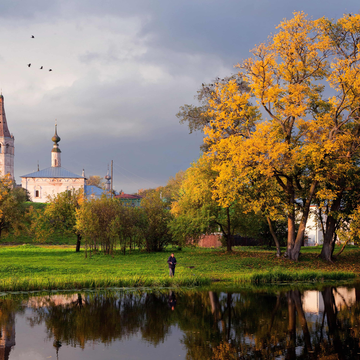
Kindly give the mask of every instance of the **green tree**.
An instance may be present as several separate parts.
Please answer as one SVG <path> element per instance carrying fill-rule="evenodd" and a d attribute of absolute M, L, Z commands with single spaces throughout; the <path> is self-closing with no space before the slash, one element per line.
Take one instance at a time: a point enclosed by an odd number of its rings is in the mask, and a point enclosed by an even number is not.
<path fill-rule="evenodd" d="M 139 225 L 140 231 L 144 239 L 147 252 L 162 251 L 166 245 L 172 241 L 171 233 L 168 225 L 172 217 L 168 205 L 161 197 L 160 191 L 149 192 L 142 200 L 141 203 L 142 216 Z"/>
<path fill-rule="evenodd" d="M 7 176 L 0 179 L 0 238 L 4 231 L 13 231 L 18 232 L 24 227 L 25 215 L 25 203 L 27 199 L 27 195 L 25 189 L 14 187 L 13 181 Z"/>
<path fill-rule="evenodd" d="M 116 246 L 117 237 L 113 227 L 117 217 L 120 213 L 121 205 L 119 201 L 104 196 L 99 199 L 93 199 L 84 201 L 78 209 L 77 207 L 75 216 L 76 220 L 75 229 L 85 241 L 85 247 L 86 251 L 85 256 L 87 256 L 87 250 L 94 251 L 101 249 L 105 254 L 112 254 Z"/>

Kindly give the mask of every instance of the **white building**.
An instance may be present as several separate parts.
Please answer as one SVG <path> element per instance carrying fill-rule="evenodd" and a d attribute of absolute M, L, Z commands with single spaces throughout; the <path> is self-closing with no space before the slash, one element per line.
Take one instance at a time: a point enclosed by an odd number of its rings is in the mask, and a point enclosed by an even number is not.
<path fill-rule="evenodd" d="M 4 98 L 2 94 L 0 96 L 0 176 L 4 176 L 10 174 L 11 179 L 14 180 L 14 137 L 9 131 L 6 118 L 4 106 Z"/>
<path fill-rule="evenodd" d="M 21 176 L 22 180 L 21 186 L 29 192 L 31 201 L 36 202 L 45 202 L 49 201 L 49 197 L 53 197 L 62 192 L 73 189 L 77 190 L 81 188 L 84 189 L 86 180 L 84 175 L 78 175 L 71 172 L 62 167 L 61 166 L 61 153 L 58 144 L 61 140 L 57 133 L 57 127 L 55 124 L 55 133 L 51 140 L 54 142 L 51 154 L 51 167 Z"/>
<path fill-rule="evenodd" d="M 305 233 L 306 238 L 305 243 L 305 245 L 310 246 L 314 246 L 318 245 L 323 244 L 323 234 L 320 221 L 319 220 L 319 214 L 318 207 L 314 205 L 310 205 L 310 211 L 306 226 Z M 325 223 L 326 222 L 326 218 L 323 214 L 323 222 Z"/>

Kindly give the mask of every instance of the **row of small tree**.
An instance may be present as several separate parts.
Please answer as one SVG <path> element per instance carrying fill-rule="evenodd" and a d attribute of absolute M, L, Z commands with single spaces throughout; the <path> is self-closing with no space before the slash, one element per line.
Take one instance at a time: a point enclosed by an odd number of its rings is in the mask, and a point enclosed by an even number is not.
<path fill-rule="evenodd" d="M 44 209 L 32 211 L 31 229 L 37 241 L 44 241 L 57 231 L 65 235 L 77 235 L 76 251 L 80 250 L 81 242 L 85 247 L 86 253 L 100 250 L 107 254 L 113 254 L 117 246 L 125 253 L 127 248 L 131 252 L 133 248 L 144 249 L 149 252 L 160 251 L 172 240 L 168 224 L 172 216 L 168 208 L 168 204 L 161 199 L 160 191 L 149 192 L 143 199 L 140 207 L 127 206 L 117 199 L 104 196 L 98 199 L 86 200 L 82 190 L 64 192 L 51 199 Z"/>

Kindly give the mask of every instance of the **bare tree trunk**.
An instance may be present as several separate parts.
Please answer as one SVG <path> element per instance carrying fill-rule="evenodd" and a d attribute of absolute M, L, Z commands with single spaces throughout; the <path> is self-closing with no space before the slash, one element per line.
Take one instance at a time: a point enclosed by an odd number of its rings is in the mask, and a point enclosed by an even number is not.
<path fill-rule="evenodd" d="M 298 260 L 300 254 L 300 250 L 302 245 L 308 218 L 309 215 L 311 202 L 317 185 L 317 181 L 314 181 L 311 186 L 308 197 L 304 205 L 303 209 L 303 213 L 301 221 L 297 235 L 293 247 L 288 254 L 289 258 L 296 261 Z"/>
<path fill-rule="evenodd" d="M 269 229 L 275 243 L 277 251 L 277 257 L 279 257 L 281 256 L 281 252 L 280 245 L 274 230 L 272 224 L 271 220 L 269 216 L 266 216 L 267 221 L 269 226 Z"/>
<path fill-rule="evenodd" d="M 230 212 L 229 207 L 226 208 L 227 216 L 227 234 L 228 232 L 227 239 L 227 251 L 230 252 L 232 251 L 232 247 L 233 237 L 231 233 L 231 225 Z"/>
<path fill-rule="evenodd" d="M 300 290 L 296 290 L 292 291 L 292 297 L 293 297 L 297 312 L 300 323 L 301 324 L 304 336 L 306 347 L 308 351 L 312 351 L 312 347 L 310 335 L 306 320 L 301 301 L 301 295 L 299 291 Z"/>
<path fill-rule="evenodd" d="M 285 358 L 290 360 L 296 358 L 295 344 L 296 336 L 296 322 L 295 309 L 294 302 L 291 295 L 291 291 L 287 293 L 288 309 L 288 321 L 289 319 L 288 328 L 289 340 L 286 351 L 286 356 Z"/>
<path fill-rule="evenodd" d="M 81 239 L 81 235 L 80 234 L 76 234 L 77 236 L 76 251 L 76 252 L 80 252 Z"/>
<path fill-rule="evenodd" d="M 329 338 L 332 339 L 333 344 L 334 348 L 340 359 L 344 359 L 342 342 L 340 336 L 339 337 L 337 314 L 338 312 L 336 306 L 333 292 L 333 288 L 329 287 L 322 291 L 322 293 L 324 304 L 324 309 L 326 314 L 329 331 Z"/>
<path fill-rule="evenodd" d="M 334 248 L 335 242 L 334 234 L 336 229 L 337 221 L 332 215 L 332 214 L 340 209 L 340 207 L 342 196 L 342 192 L 340 192 L 337 197 L 332 204 L 330 209 L 330 213 L 327 217 L 326 222 L 326 228 L 323 245 L 322 250 L 320 255 L 322 259 L 328 261 L 332 261 L 332 256 Z"/>
<path fill-rule="evenodd" d="M 219 320 L 221 317 L 220 309 L 220 305 L 218 297 L 215 291 L 209 291 L 209 295 L 211 307 L 212 313 L 214 316 L 214 318 L 215 322 L 219 321 Z"/>

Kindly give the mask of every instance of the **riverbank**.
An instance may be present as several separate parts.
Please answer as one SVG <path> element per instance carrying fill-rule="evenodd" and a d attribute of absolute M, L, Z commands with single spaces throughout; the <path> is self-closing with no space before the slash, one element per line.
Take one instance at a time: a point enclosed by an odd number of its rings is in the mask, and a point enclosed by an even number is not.
<path fill-rule="evenodd" d="M 154 253 L 150 254 L 136 251 L 125 255 L 117 253 L 113 256 L 107 256 L 100 253 L 84 259 L 84 252 L 75 253 L 73 246 L 49 246 L 23 245 L 21 246 L 1 246 L 0 251 L 0 291 L 28 291 L 45 289 L 50 290 L 115 287 L 164 286 L 193 286 L 208 285 L 214 281 L 238 284 L 252 283 L 257 284 L 287 282 L 322 282 L 332 280 L 342 280 L 354 278 L 360 276 L 360 249 L 356 247 L 350 247 L 343 252 L 336 262 L 330 264 L 322 261 L 318 256 L 321 248 L 303 248 L 300 261 L 292 262 L 283 258 L 276 258 L 274 251 L 251 247 L 243 247 L 235 248 L 233 253 L 228 254 L 222 249 L 189 248 L 181 250 L 170 249 L 161 253 Z M 167 258 L 173 250 L 178 263 L 174 279 L 168 276 Z"/>

